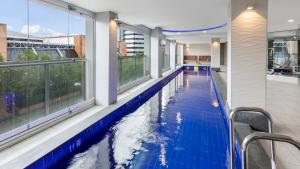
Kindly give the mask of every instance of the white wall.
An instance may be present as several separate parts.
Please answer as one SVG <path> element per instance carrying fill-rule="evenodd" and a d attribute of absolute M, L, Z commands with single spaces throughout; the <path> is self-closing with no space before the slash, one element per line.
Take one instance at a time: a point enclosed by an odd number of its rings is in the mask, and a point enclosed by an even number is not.
<path fill-rule="evenodd" d="M 161 32 L 161 28 L 157 27 L 156 28 L 152 30 L 151 35 L 151 59 L 151 77 L 154 78 L 160 78 L 162 75 L 162 63 L 160 58 L 162 58 L 161 54 L 160 41 Z"/>
<path fill-rule="evenodd" d="M 184 53 L 184 45 L 182 44 L 177 44 L 177 50 L 176 48 L 177 52 L 177 58 L 178 56 L 177 60 L 177 64 L 183 64 L 184 62 L 183 63 Z"/>
<path fill-rule="evenodd" d="M 227 78 L 227 101 L 231 109 L 242 106 L 266 108 L 266 86 L 267 44 L 267 34 L 268 4 L 268 0 L 263 0 L 255 1 L 255 10 L 245 10 L 245 6 L 247 6 L 248 1 L 234 0 L 230 0 L 229 7 L 230 7 L 229 11 L 228 30 L 228 55 Z"/>
<path fill-rule="evenodd" d="M 209 43 L 205 44 L 193 44 L 185 45 L 184 50 L 184 55 L 195 55 L 206 56 L 210 56 L 211 54 L 211 47 Z"/>

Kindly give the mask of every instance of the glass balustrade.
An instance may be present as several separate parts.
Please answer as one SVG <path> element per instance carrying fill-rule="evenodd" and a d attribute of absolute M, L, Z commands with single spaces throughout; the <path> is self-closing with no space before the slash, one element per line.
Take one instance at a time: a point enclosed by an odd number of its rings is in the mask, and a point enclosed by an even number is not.
<path fill-rule="evenodd" d="M 12 63 L 8 63 L 0 64 L 0 134 L 4 133 L 8 131 L 29 123 L 40 118 L 67 108 L 77 103 L 84 101 L 85 97 L 84 91 L 85 81 L 85 60 L 66 60 L 64 61 Z"/>
<path fill-rule="evenodd" d="M 146 76 L 145 65 L 145 56 L 132 56 L 128 57 L 118 57 L 118 73 L 119 87 L 121 87 L 129 83 L 132 83 Z"/>

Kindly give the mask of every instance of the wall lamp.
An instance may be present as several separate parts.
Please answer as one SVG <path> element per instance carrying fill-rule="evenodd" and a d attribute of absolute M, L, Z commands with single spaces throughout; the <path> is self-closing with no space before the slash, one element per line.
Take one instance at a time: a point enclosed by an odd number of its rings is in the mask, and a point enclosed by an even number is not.
<path fill-rule="evenodd" d="M 115 15 L 114 18 L 115 21 L 119 21 L 118 15 Z"/>
<path fill-rule="evenodd" d="M 254 8 L 254 4 L 252 3 L 248 3 L 250 4 L 247 4 L 246 10 L 253 10 Z"/>

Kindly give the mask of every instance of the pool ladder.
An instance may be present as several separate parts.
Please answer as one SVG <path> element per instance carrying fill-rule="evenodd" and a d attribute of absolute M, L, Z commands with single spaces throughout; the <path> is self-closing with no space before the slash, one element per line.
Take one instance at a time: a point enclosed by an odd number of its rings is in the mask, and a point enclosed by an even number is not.
<path fill-rule="evenodd" d="M 234 130 L 235 122 L 234 122 L 236 115 L 242 112 L 247 112 L 256 113 L 260 114 L 264 116 L 268 119 L 268 132 L 256 132 L 252 133 L 245 137 L 242 144 L 242 169 L 248 169 L 248 148 L 249 144 L 257 140 L 270 140 L 271 160 L 272 169 L 276 169 L 275 160 L 275 156 L 274 141 L 283 142 L 288 143 L 294 145 L 300 152 L 300 142 L 299 142 L 288 136 L 277 134 L 273 134 L 273 124 L 271 116 L 268 112 L 263 109 L 255 107 L 239 107 L 230 111 L 230 163 L 231 169 L 234 169 L 235 163 L 235 154 L 234 156 L 235 148 L 234 142 L 235 138 L 235 135 Z"/>
<path fill-rule="evenodd" d="M 247 163 L 248 159 L 248 148 L 249 144 L 257 140 L 268 140 L 282 142 L 288 143 L 294 146 L 300 151 L 300 142 L 299 142 L 288 136 L 283 135 L 279 134 L 273 134 L 262 132 L 254 132 L 246 137 L 243 142 L 242 147 L 242 168 L 244 169 L 248 169 Z M 272 168 L 276 168 L 276 166 L 272 166 Z M 272 163 L 272 164 L 276 165 L 273 163 Z"/>

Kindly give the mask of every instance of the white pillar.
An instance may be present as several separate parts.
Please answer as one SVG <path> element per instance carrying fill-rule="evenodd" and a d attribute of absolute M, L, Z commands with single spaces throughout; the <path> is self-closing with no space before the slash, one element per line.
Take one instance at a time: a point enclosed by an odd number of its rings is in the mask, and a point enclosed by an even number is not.
<path fill-rule="evenodd" d="M 183 62 L 184 59 L 184 55 L 183 57 L 184 54 L 184 51 L 183 44 L 177 44 L 177 50 L 178 60 L 178 64 L 181 64 L 179 65 L 184 64 L 184 60 Z"/>
<path fill-rule="evenodd" d="M 220 38 L 212 38 L 211 43 L 211 68 L 215 70 L 220 70 Z"/>
<path fill-rule="evenodd" d="M 264 108 L 266 107 L 266 71 L 267 49 L 267 28 L 268 0 L 255 0 L 251 1 L 245 0 L 229 0 L 229 9 L 228 32 L 228 56 L 227 85 L 227 101 L 231 109 L 240 106 L 254 106 Z M 255 8 L 251 10 L 246 9 L 248 5 L 252 5 Z"/>
<path fill-rule="evenodd" d="M 180 64 L 184 64 L 184 46 L 182 43 L 180 46 Z"/>
<path fill-rule="evenodd" d="M 117 83 L 118 77 L 117 70 L 117 31 L 118 26 L 115 20 L 117 14 L 110 12 L 102 12 L 96 14 L 96 26 L 95 30 L 96 52 L 96 63 L 95 68 L 96 72 L 95 79 L 96 83 L 95 89 L 96 87 L 95 99 L 96 97 L 96 104 L 100 105 L 107 105 L 115 103 L 117 99 Z"/>
<path fill-rule="evenodd" d="M 170 41 L 170 67 L 171 69 L 175 69 L 176 67 L 176 41 Z"/>
<path fill-rule="evenodd" d="M 95 23 L 93 19 L 87 18 L 86 21 L 86 27 L 85 46 L 86 46 L 85 51 L 86 66 L 85 73 L 86 80 L 85 89 L 86 99 L 90 99 L 94 97 L 95 92 L 95 88 L 94 83 L 95 85 L 94 76 L 94 62 L 95 64 L 94 57 L 95 52 L 94 47 L 94 41 Z"/>
<path fill-rule="evenodd" d="M 161 28 L 158 27 L 153 30 L 152 29 L 151 36 L 151 74 L 152 78 L 160 78 L 162 75 L 162 64 L 161 59 L 160 44 Z"/>

